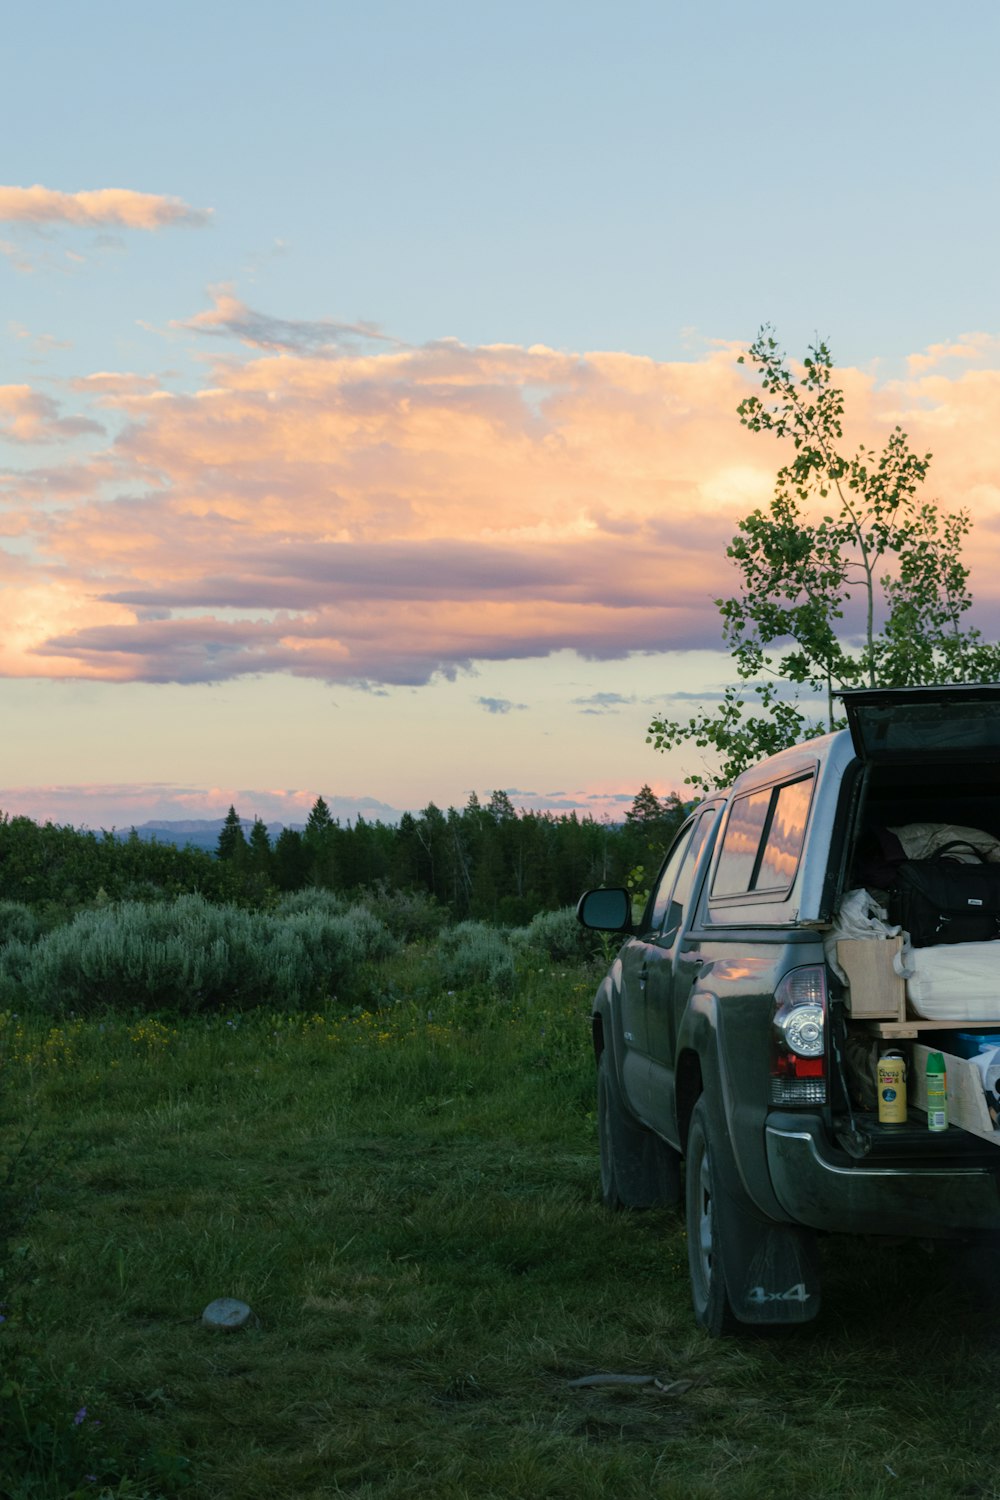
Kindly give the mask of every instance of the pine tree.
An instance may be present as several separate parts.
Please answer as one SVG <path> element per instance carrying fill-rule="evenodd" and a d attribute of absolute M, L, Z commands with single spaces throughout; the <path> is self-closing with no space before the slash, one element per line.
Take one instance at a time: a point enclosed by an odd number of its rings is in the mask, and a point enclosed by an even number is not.
<path fill-rule="evenodd" d="M 306 823 L 305 834 L 306 839 L 321 840 L 334 825 L 328 806 L 322 796 L 318 796 L 311 809 Z"/>
<path fill-rule="evenodd" d="M 257 873 L 269 878 L 271 871 L 271 844 L 266 826 L 258 815 L 254 820 L 249 839 L 249 852 L 251 868 Z"/>
<path fill-rule="evenodd" d="M 246 847 L 246 839 L 243 832 L 241 820 L 233 805 L 231 805 L 219 835 L 216 853 L 219 860 L 234 860 Z"/>
<path fill-rule="evenodd" d="M 304 846 L 309 858 L 310 878 L 313 884 L 329 889 L 337 889 L 338 881 L 337 837 L 340 830 L 331 815 L 325 800 L 320 796 L 315 801 L 308 817 L 303 837 Z"/>
<path fill-rule="evenodd" d="M 309 863 L 307 851 L 304 846 L 302 834 L 297 830 L 286 827 L 282 829 L 275 843 L 273 854 L 273 879 L 281 891 L 295 891 L 304 887 L 308 879 Z"/>
<path fill-rule="evenodd" d="M 634 798 L 632 806 L 625 816 L 626 824 L 645 824 L 657 822 L 663 815 L 664 809 L 659 799 L 647 783 L 642 786 Z"/>

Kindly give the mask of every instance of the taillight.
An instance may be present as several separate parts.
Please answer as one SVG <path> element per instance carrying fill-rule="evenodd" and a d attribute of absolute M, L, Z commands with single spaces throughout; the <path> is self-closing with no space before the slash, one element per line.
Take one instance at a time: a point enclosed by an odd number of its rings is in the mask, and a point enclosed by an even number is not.
<path fill-rule="evenodd" d="M 773 1104 L 790 1106 L 824 1104 L 827 1097 L 826 1068 L 826 1036 L 827 992 L 825 966 L 812 965 L 790 971 L 776 987 L 772 1023 L 772 1047 L 770 1097 Z"/>

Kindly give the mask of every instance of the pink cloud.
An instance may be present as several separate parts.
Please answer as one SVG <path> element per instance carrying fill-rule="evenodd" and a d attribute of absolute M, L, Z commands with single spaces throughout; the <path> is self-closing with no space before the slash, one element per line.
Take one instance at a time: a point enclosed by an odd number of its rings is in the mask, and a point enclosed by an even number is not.
<path fill-rule="evenodd" d="M 185 831 L 195 831 L 200 821 L 224 818 L 231 805 L 245 818 L 261 817 L 264 821 L 303 825 L 321 789 L 252 788 L 233 786 L 192 786 L 158 782 L 65 784 L 0 788 L 0 811 L 15 816 L 27 816 L 39 822 L 80 825 L 95 829 L 121 829 L 161 820 L 191 824 Z M 390 821 L 397 815 L 394 808 L 373 798 L 348 798 L 327 791 L 325 797 L 335 817 Z"/>
<path fill-rule="evenodd" d="M 96 399 L 105 398 L 113 399 L 131 395 L 150 394 L 160 388 L 160 383 L 156 376 L 146 376 L 128 372 L 107 372 L 101 371 L 92 373 L 71 382 L 73 389 Z"/>
<path fill-rule="evenodd" d="M 58 404 L 48 396 L 35 391 L 28 385 L 0 385 L 0 436 L 16 442 L 33 443 L 67 439 L 84 434 L 101 433 L 103 429 L 100 424 L 88 418 L 68 417 L 61 416 Z"/>
<path fill-rule="evenodd" d="M 212 211 L 192 208 L 180 199 L 125 189 L 109 188 L 71 193 L 58 191 L 37 185 L 30 187 L 0 186 L 0 221 L 36 224 L 65 224 L 89 227 L 112 227 L 154 230 L 171 226 L 201 227 L 210 221 Z"/>
<path fill-rule="evenodd" d="M 417 684 L 483 660 L 518 659 L 571 647 L 593 657 L 719 645 L 719 623 L 713 600 L 730 587 L 725 551 L 738 517 L 768 500 L 780 454 L 775 444 L 742 429 L 734 412 L 749 379 L 728 345 L 690 362 L 665 363 L 605 351 L 585 354 L 516 346 L 467 347 L 448 339 L 420 348 L 362 346 L 364 325 L 290 324 L 252 313 L 228 293 L 218 293 L 203 326 L 236 332 L 249 347 L 217 361 L 207 382 L 193 393 L 173 394 L 151 378 L 102 371 L 74 382 L 75 398 L 122 426 L 110 444 L 83 464 L 0 477 L 12 504 L 10 528 L 35 539 L 36 552 L 14 580 L 25 607 L 0 643 L 0 671 L 7 674 L 196 682 L 271 671 L 349 682 Z M 1000 555 L 1000 372 L 966 366 L 956 379 L 926 367 L 907 381 L 880 386 L 868 372 L 842 371 L 854 439 L 880 441 L 896 421 L 936 457 L 928 495 L 975 512 L 974 589 L 981 608 L 995 607 Z M 69 420 L 30 387 L 8 387 L 0 418 L 24 442 Z M 355 335 L 352 347 L 337 347 L 338 329 Z"/>
<path fill-rule="evenodd" d="M 394 823 L 404 809 L 370 797 L 341 796 L 322 786 L 309 789 L 255 788 L 232 786 L 190 786 L 159 782 L 92 783 L 0 788 L 0 813 L 100 830 L 123 829 L 163 821 L 180 823 L 179 833 L 203 832 L 205 820 L 221 820 L 232 805 L 245 820 L 259 816 L 268 824 L 304 825 L 317 796 L 322 795 L 334 817 L 345 823 L 362 817 L 368 822 Z M 541 792 L 510 789 L 511 800 L 518 810 L 549 811 L 618 818 L 634 799 L 635 789 L 623 791 L 618 783 L 607 782 L 595 788 L 578 788 Z M 653 789 L 660 797 L 669 795 L 668 785 L 655 782 Z"/>

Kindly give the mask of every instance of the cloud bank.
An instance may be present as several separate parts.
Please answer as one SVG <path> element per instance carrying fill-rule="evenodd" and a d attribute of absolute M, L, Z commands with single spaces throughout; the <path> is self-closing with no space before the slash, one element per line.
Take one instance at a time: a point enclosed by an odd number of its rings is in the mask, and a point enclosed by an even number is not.
<path fill-rule="evenodd" d="M 358 685 L 419 684 L 474 668 L 475 662 L 536 657 L 569 647 L 590 658 L 719 646 L 715 599 L 732 585 L 724 552 L 739 516 L 768 500 L 780 455 L 773 443 L 743 431 L 734 412 L 748 381 L 730 346 L 675 364 L 604 351 L 581 354 L 509 345 L 468 347 L 451 340 L 404 348 L 366 324 L 292 323 L 250 310 L 225 288 L 206 311 L 174 325 L 180 337 L 214 336 L 218 357 L 196 389 L 183 391 L 125 371 L 82 375 L 60 401 L 28 386 L 0 387 L 0 425 L 19 464 L 0 472 L 1 674 L 199 683 L 276 672 Z M 881 385 L 859 370 L 840 371 L 857 433 L 880 441 L 895 421 L 937 455 L 928 494 L 974 513 L 973 586 L 982 607 L 995 608 L 1000 528 L 1000 373 L 963 358 L 958 375 L 943 374 L 936 349 L 911 365 L 907 381 Z M 955 346 L 981 356 L 989 341 L 968 335 Z M 617 704 L 592 700 L 584 711 L 613 712 Z M 26 461 L 32 444 L 45 445 L 35 466 Z M 507 712 L 501 700 L 482 700 L 488 712 Z"/>
<path fill-rule="evenodd" d="M 265 822 L 304 825 L 319 792 L 311 789 L 264 789 L 235 786 L 197 786 L 158 782 L 128 782 L 15 787 L 0 787 L 0 810 L 12 816 L 26 816 L 36 821 L 83 826 L 96 830 L 125 829 L 158 821 L 190 823 L 196 827 L 199 820 L 223 818 L 231 805 L 245 818 L 261 817 Z M 344 822 L 361 817 L 368 821 L 398 822 L 401 810 L 373 797 L 345 797 L 327 791 L 325 798 L 332 815 Z"/>

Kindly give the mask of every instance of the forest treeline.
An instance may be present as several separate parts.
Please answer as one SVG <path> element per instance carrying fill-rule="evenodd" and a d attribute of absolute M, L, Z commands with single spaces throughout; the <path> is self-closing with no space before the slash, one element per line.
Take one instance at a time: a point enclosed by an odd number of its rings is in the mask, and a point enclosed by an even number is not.
<path fill-rule="evenodd" d="M 483 803 L 474 793 L 461 810 L 428 804 L 419 814 L 405 813 L 396 825 L 362 819 L 342 825 L 318 797 L 303 831 L 286 828 L 272 841 L 263 822 L 256 818 L 247 836 L 236 808 L 230 808 L 215 853 L 106 832 L 96 833 L 0 813 L 0 899 L 28 904 L 58 920 L 93 902 L 159 900 L 194 891 L 213 901 L 265 907 L 281 895 L 315 887 L 346 895 L 370 889 L 415 891 L 434 899 L 454 920 L 475 919 L 516 926 L 537 914 L 574 904 L 583 888 L 608 884 L 648 885 L 688 807 L 674 792 L 662 799 L 644 785 L 620 824 L 569 814 L 516 810 L 506 792 L 496 791 Z"/>

